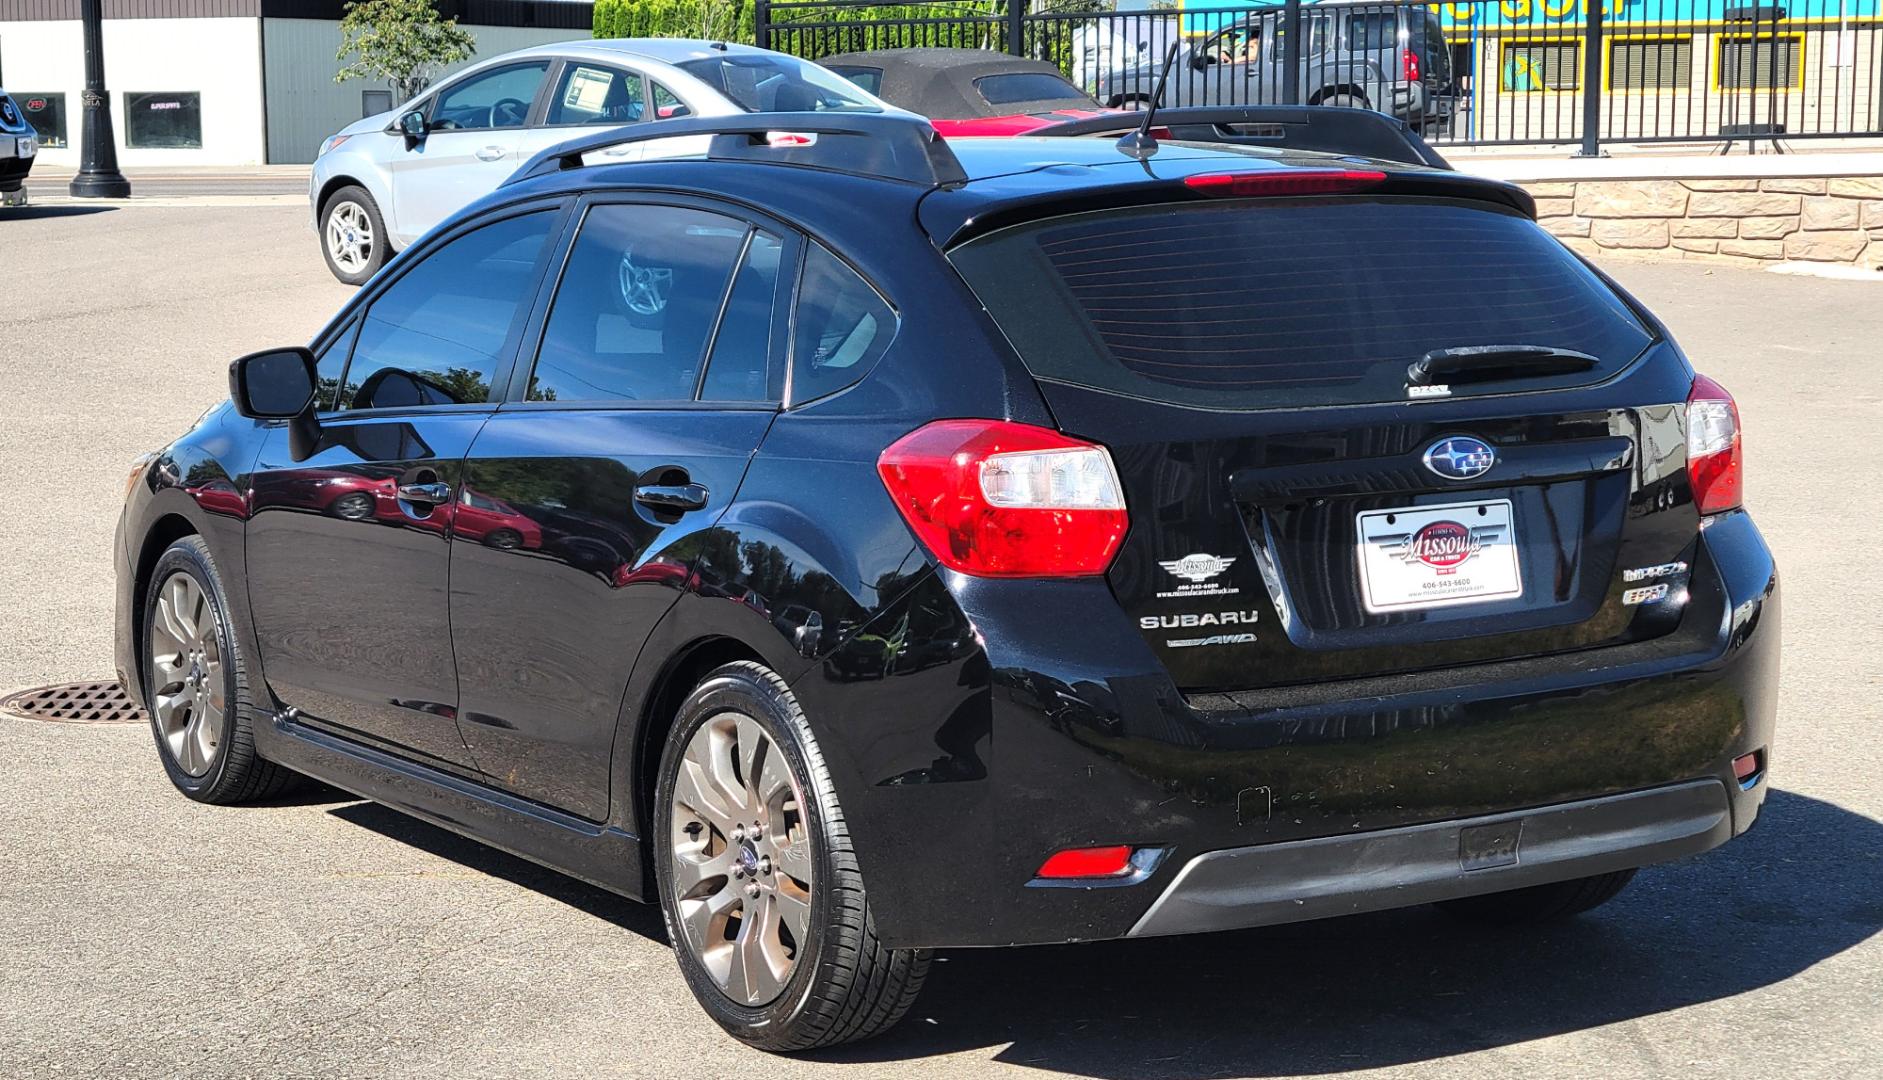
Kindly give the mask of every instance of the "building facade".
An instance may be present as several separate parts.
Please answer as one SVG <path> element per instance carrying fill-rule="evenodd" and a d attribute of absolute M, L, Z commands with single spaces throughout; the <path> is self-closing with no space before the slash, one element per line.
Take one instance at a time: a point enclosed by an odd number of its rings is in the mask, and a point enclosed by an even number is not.
<path fill-rule="evenodd" d="M 385 83 L 359 80 L 335 84 L 343 0 L 104 0 L 103 42 L 109 95 L 121 165 L 128 168 L 177 165 L 234 166 L 312 162 L 322 140 L 347 124 L 395 105 Z M 0 0 L 0 83 L 20 104 L 42 138 L 41 162 L 76 167 L 82 125 L 83 51 L 78 0 Z M 477 60 L 543 42 L 589 37 L 590 4 L 553 0 L 439 0 L 439 9 L 477 39 Z"/>

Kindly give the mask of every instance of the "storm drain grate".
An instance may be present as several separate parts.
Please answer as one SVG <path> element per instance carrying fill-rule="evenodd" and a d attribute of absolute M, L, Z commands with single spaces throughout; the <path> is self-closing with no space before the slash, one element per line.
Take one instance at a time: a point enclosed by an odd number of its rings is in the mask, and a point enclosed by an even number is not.
<path fill-rule="evenodd" d="M 146 714 L 132 702 L 120 684 L 115 679 L 55 685 L 19 691 L 0 700 L 0 711 L 28 719 L 72 723 L 105 724 L 146 723 Z"/>

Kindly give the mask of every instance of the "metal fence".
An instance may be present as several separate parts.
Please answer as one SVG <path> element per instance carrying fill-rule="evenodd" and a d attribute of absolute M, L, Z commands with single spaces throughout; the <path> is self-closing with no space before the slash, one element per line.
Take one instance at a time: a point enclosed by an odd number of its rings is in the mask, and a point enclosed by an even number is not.
<path fill-rule="evenodd" d="M 757 44 L 808 58 L 884 48 L 951 46 L 995 50 L 1052 62 L 1104 104 L 1130 107 L 1150 99 L 1168 47 L 1178 46 L 1164 104 L 1347 104 L 1400 115 L 1440 144 L 1579 144 L 1584 153 L 1597 153 L 1601 143 L 1883 137 L 1883 0 L 1795 0 L 1782 4 L 1743 5 L 1721 0 L 1471 0 L 1437 3 L 1402 0 L 1285 0 L 1170 11 L 1039 12 L 1009 0 L 888 6 L 855 0 L 755 0 Z"/>

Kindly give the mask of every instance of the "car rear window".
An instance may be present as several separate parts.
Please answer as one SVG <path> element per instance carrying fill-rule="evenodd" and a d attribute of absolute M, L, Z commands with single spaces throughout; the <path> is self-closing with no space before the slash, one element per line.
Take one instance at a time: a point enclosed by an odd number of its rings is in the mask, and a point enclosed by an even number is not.
<path fill-rule="evenodd" d="M 1076 88 L 1062 78 L 1048 73 L 1011 73 L 981 77 L 974 81 L 975 88 L 984 100 L 993 105 L 1000 105 L 1040 101 L 1069 101 L 1089 105 L 1093 104 Z"/>
<path fill-rule="evenodd" d="M 749 113 L 830 111 L 881 112 L 880 106 L 844 77 L 807 61 L 772 55 L 734 54 L 683 61 L 675 66 L 704 82 Z"/>
<path fill-rule="evenodd" d="M 949 255 L 1037 377 L 1178 404 L 1235 409 L 1404 400 L 1407 366 L 1433 349 L 1480 345 L 1540 345 L 1589 353 L 1601 361 L 1594 370 L 1545 379 L 1458 386 L 1459 395 L 1599 382 L 1641 354 L 1654 337 L 1616 293 L 1529 218 L 1487 204 L 1431 199 L 1320 198 L 1295 202 L 1271 200 L 1100 211 L 1010 228 L 959 246 Z"/>

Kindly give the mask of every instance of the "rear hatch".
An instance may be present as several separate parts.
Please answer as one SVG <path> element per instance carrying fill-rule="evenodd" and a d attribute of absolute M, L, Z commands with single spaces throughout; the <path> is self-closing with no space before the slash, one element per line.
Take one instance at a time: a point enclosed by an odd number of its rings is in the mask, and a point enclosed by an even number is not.
<path fill-rule="evenodd" d="M 1032 372 L 1063 430 L 1109 447 L 1125 489 L 1131 529 L 1108 574 L 1114 594 L 1186 692 L 1225 691 L 1364 677 L 1610 646 L 1664 635 L 1677 626 L 1700 527 L 1684 473 L 1685 360 L 1618 293 L 1517 210 L 1473 199 L 1342 194 L 1291 198 L 1202 200 L 1065 215 L 1008 227 L 954 248 L 949 254 Z M 1407 369 L 1433 351 L 1463 372 L 1420 384 Z M 1495 362 L 1477 363 L 1470 347 L 1532 346 Z"/>

